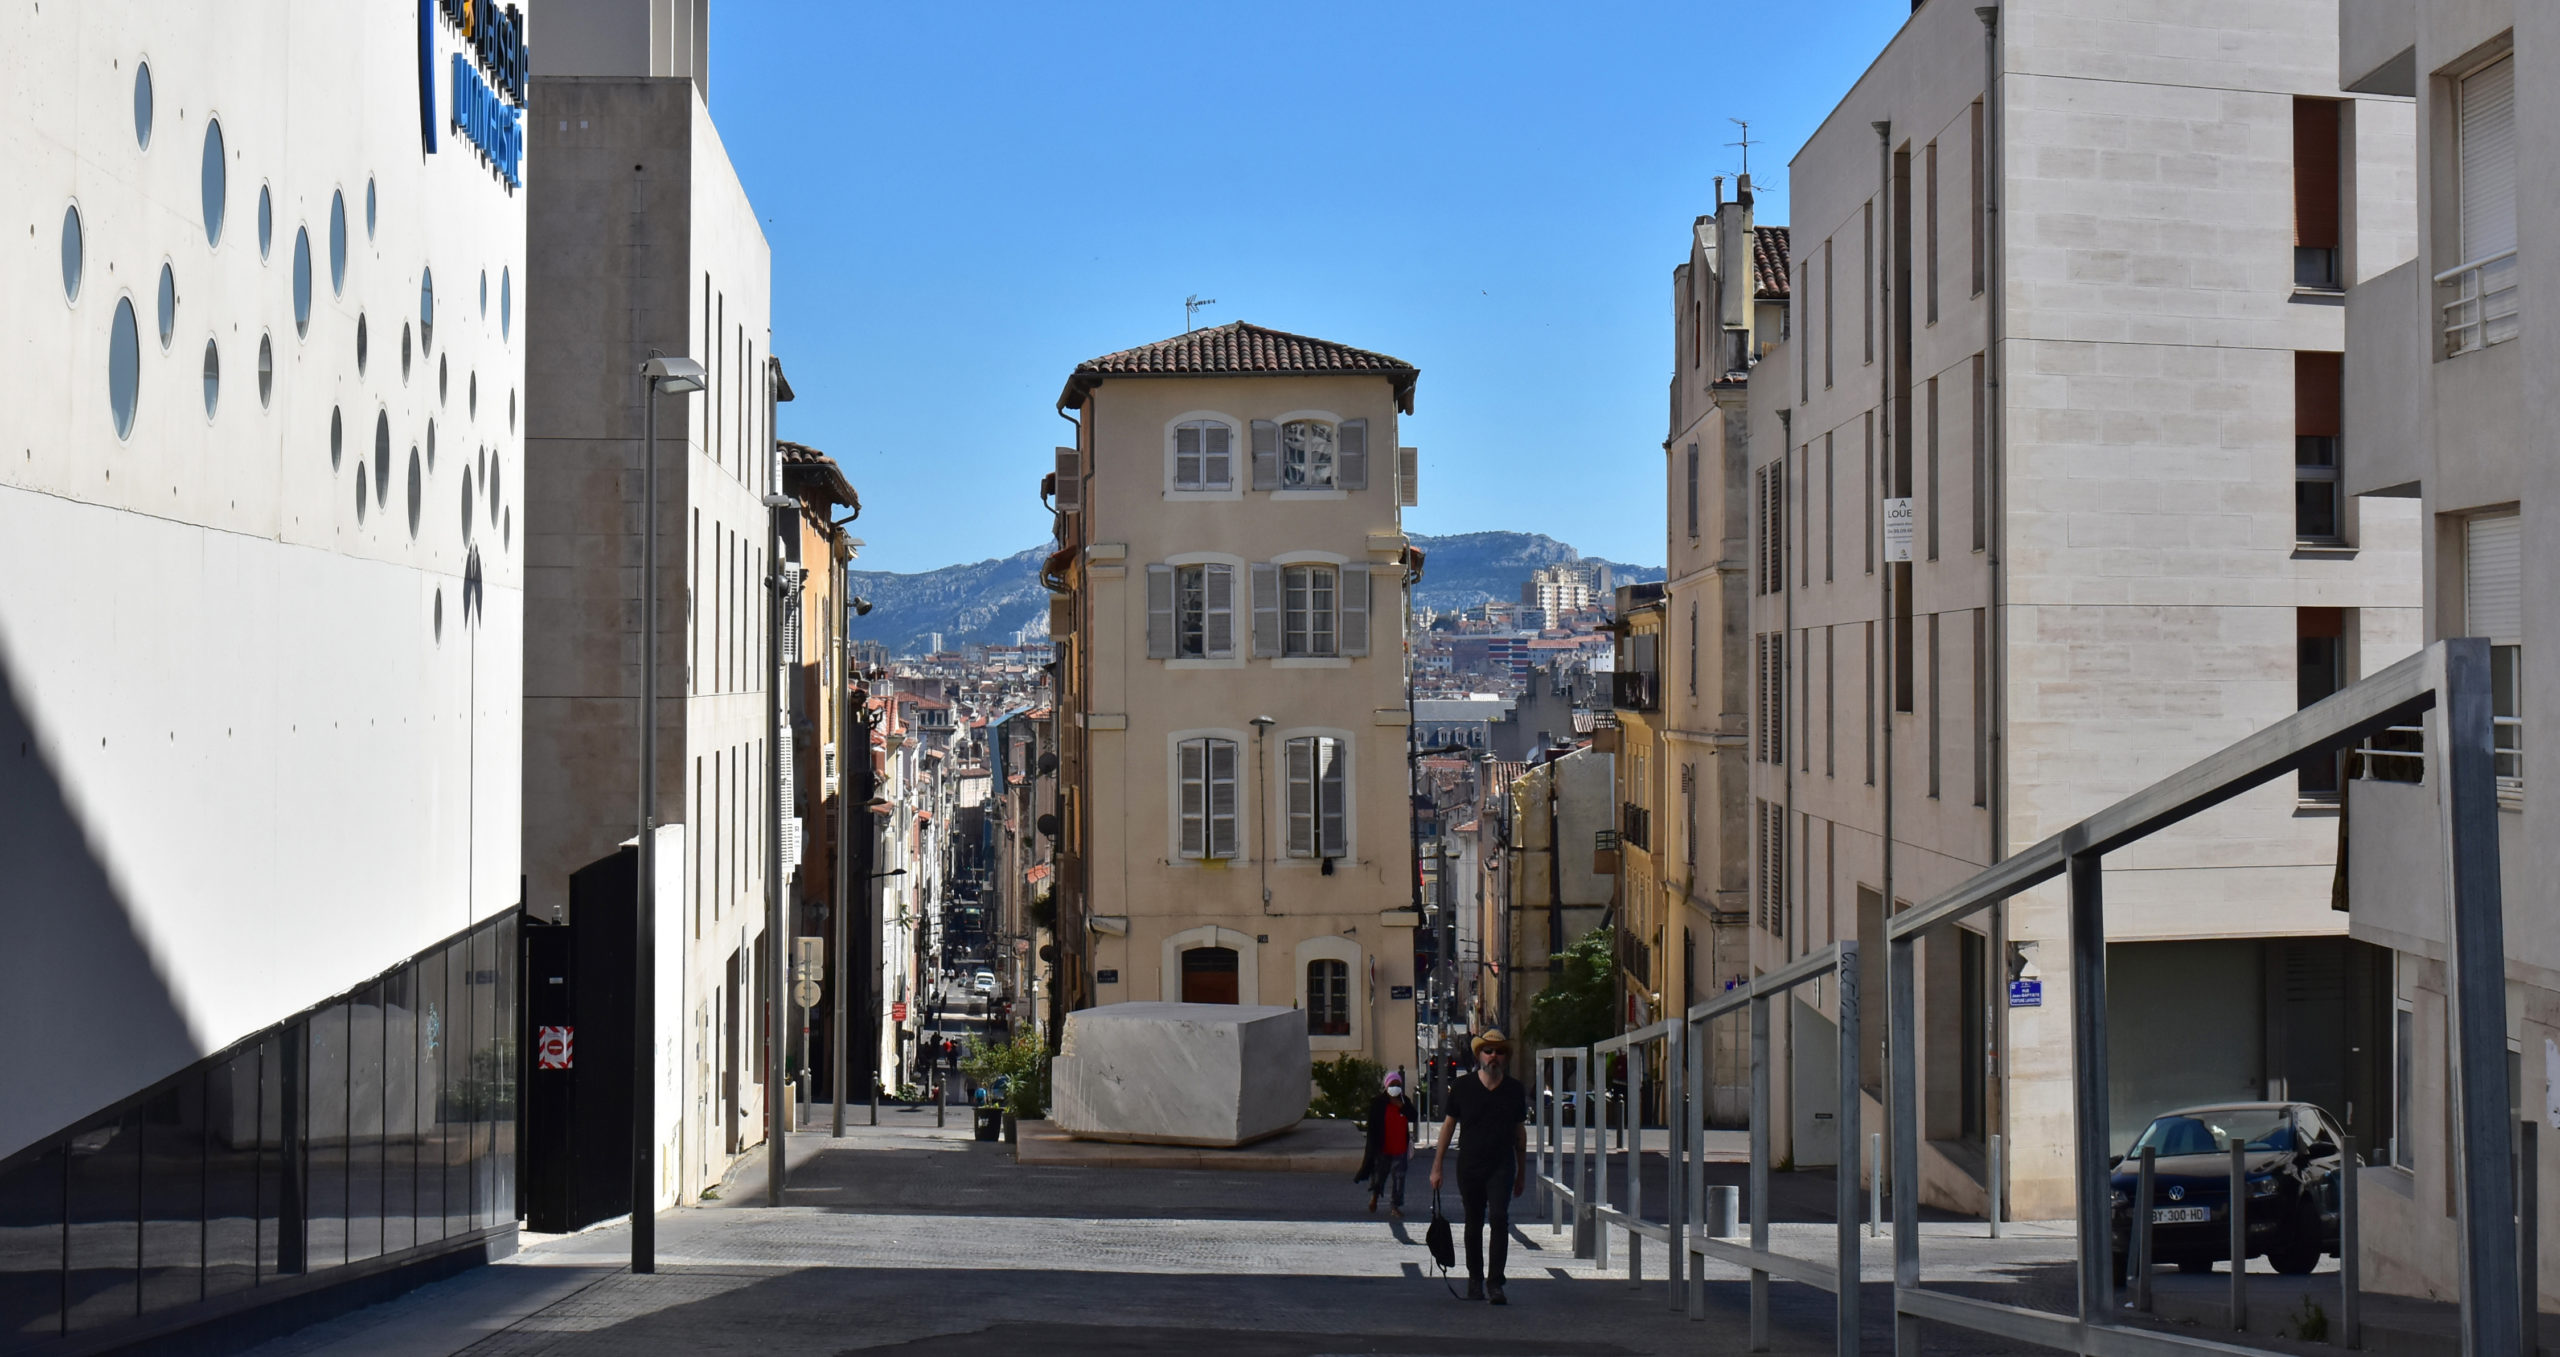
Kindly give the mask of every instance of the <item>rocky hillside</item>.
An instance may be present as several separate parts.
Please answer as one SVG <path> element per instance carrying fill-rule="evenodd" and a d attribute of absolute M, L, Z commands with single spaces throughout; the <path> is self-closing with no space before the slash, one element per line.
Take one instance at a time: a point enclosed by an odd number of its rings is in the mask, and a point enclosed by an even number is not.
<path fill-rule="evenodd" d="M 1005 557 L 918 573 L 853 571 L 854 592 L 873 601 L 874 611 L 854 622 L 854 637 L 885 641 L 894 655 L 922 654 L 938 631 L 946 647 L 1013 642 L 1018 634 L 1036 638 L 1047 635 L 1047 595 L 1037 582 L 1037 566 L 1048 548 L 1036 547 Z M 1520 583 L 1538 566 L 1585 559 L 1573 547 L 1540 534 L 1491 531 L 1441 536 L 1416 535 L 1412 541 L 1426 553 L 1426 569 L 1418 600 L 1435 609 L 1461 608 L 1489 600 L 1516 600 Z M 1609 562 L 1620 583 L 1662 580 L 1662 568 Z"/>

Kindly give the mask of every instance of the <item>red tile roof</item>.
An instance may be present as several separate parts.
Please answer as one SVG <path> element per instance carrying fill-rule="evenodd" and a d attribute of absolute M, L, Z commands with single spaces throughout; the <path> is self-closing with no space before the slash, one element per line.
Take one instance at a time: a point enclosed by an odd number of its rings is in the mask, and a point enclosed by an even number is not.
<path fill-rule="evenodd" d="M 1060 405 L 1080 409 L 1086 392 L 1113 376 L 1267 376 L 1323 374 L 1370 374 L 1393 380 L 1400 408 L 1410 414 L 1418 369 L 1401 359 L 1333 342 L 1236 321 L 1109 354 L 1078 364 L 1061 394 Z"/>
<path fill-rule="evenodd" d="M 860 506 L 858 495 L 833 459 L 819 450 L 788 440 L 776 440 L 784 467 L 784 485 L 787 490 L 810 490 L 815 492 L 822 503 L 830 502 L 854 508 L 858 517 Z"/>
<path fill-rule="evenodd" d="M 1789 228 L 1780 226 L 1754 226 L 1754 264 L 1756 296 L 1767 299 L 1787 299 L 1791 295 L 1789 274 L 1790 240 Z"/>

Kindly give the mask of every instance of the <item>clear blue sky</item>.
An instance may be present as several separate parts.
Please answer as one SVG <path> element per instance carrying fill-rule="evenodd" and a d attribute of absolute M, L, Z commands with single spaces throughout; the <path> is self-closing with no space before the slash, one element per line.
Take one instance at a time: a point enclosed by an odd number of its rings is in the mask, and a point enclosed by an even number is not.
<path fill-rule="evenodd" d="M 1395 354 L 1422 369 L 1416 409 L 1403 434 L 1424 456 L 1416 531 L 1537 530 L 1614 560 L 1663 560 L 1661 453 L 1670 358 L 1669 279 L 1716 175 L 1739 168 L 1732 117 L 1750 118 L 1760 221 L 1785 222 L 1785 162 L 1908 14 L 1908 0 L 1828 0 L 1817 8 L 1743 3 L 1587 4 L 854 4 L 833 0 L 716 0 L 710 106 L 774 247 L 775 343 L 799 398 L 783 412 L 783 434 L 835 454 L 864 498 L 865 566 L 906 572 L 1012 553 L 1048 538 L 1036 480 L 1066 432 L 1053 401 L 1076 361 L 1180 332 L 1186 293 L 1218 299 L 1202 324 L 1242 319 Z"/>

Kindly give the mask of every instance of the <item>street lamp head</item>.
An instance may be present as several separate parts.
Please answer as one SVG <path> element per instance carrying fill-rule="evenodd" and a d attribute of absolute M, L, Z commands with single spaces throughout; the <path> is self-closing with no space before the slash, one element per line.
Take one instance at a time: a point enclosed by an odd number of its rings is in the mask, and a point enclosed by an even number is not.
<path fill-rule="evenodd" d="M 659 392 L 667 394 L 683 394 L 703 391 L 706 385 L 705 370 L 699 362 L 685 357 L 653 356 L 642 364 L 641 373 Z"/>
<path fill-rule="evenodd" d="M 1267 729 L 1277 723 L 1273 717 L 1266 715 L 1259 715 L 1250 719 L 1250 724 L 1257 728 L 1258 732 Z"/>
<path fill-rule="evenodd" d="M 852 597 L 852 606 L 856 616 L 866 616 L 873 610 L 874 604 L 867 598 L 857 595 Z"/>

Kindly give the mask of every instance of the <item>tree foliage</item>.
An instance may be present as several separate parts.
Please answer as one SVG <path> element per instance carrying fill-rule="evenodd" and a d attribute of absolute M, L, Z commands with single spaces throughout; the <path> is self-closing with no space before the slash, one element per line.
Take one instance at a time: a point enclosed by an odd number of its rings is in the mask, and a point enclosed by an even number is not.
<path fill-rule="evenodd" d="M 970 1038 L 967 1053 L 960 1062 L 962 1072 L 994 1096 L 1000 1096 L 1007 1112 L 1022 1121 L 1045 1117 L 1050 1095 L 1050 1052 L 1039 1034 L 1024 1029 L 1003 1045 L 993 1045 L 978 1037 Z"/>
<path fill-rule="evenodd" d="M 1312 1067 L 1316 1095 L 1308 1111 L 1308 1116 L 1357 1120 L 1366 1116 L 1371 1100 L 1382 1091 L 1385 1071 L 1382 1063 L 1345 1052 L 1329 1061 L 1316 1062 Z"/>
<path fill-rule="evenodd" d="M 1547 1047 L 1582 1047 L 1616 1034 L 1615 1009 L 1616 986 L 1612 936 L 1608 928 L 1596 928 L 1575 941 L 1555 957 L 1558 968 L 1546 989 L 1533 998 L 1522 1036 L 1532 1049 Z"/>

